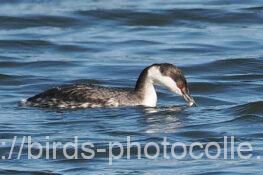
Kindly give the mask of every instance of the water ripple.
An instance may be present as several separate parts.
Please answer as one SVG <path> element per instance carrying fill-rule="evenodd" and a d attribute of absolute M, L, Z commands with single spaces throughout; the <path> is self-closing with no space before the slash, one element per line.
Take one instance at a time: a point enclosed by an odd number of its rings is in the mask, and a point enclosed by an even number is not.
<path fill-rule="evenodd" d="M 244 2 L 243 0 L 189 0 L 173 2 L 157 0 L 132 1 L 126 0 L 93 0 L 89 1 L 77 0 L 37 0 L 1 0 L 0 11 L 0 127 L 1 138 L 10 144 L 14 136 L 18 136 L 18 143 L 15 147 L 14 156 L 18 154 L 19 144 L 23 136 L 28 135 L 44 144 L 46 135 L 50 135 L 50 141 L 69 142 L 75 136 L 79 136 L 80 142 L 90 141 L 94 143 L 96 148 L 105 148 L 106 153 L 99 153 L 93 160 L 65 160 L 62 148 L 58 148 L 58 160 L 27 160 L 26 153 L 28 144 L 24 147 L 21 161 L 16 159 L 0 161 L 0 174 L 120 174 L 191 174 L 198 172 L 202 174 L 262 174 L 262 165 L 255 160 L 235 160 L 235 166 L 225 161 L 214 161 L 203 159 L 199 161 L 183 160 L 167 160 L 159 159 L 152 162 L 144 157 L 139 160 L 135 159 L 137 150 L 132 148 L 131 154 L 134 159 L 125 159 L 115 160 L 113 166 L 107 167 L 108 160 L 109 142 L 116 141 L 126 144 L 126 136 L 131 136 L 131 140 L 139 142 L 143 145 L 152 141 L 160 143 L 165 136 L 172 142 L 184 142 L 188 144 L 197 141 L 205 144 L 210 141 L 215 141 L 222 145 L 223 136 L 233 135 L 237 144 L 243 141 L 253 142 L 254 156 L 260 156 L 263 144 L 262 139 L 263 105 L 262 101 L 263 69 L 262 0 L 252 0 Z M 158 96 L 158 106 L 154 108 L 135 107 L 70 110 L 43 109 L 17 106 L 17 102 L 52 87 L 63 84 L 90 83 L 113 87 L 133 88 L 140 71 L 150 64 L 163 62 L 174 63 L 184 72 L 192 95 L 199 106 L 188 108 L 183 98 L 162 88 L 156 87 Z M 8 156 L 10 145 L 2 145 L 1 152 Z M 118 154 L 119 148 L 114 148 L 113 153 Z M 154 148 L 149 148 L 150 152 L 154 152 Z M 69 150 L 68 154 L 73 154 L 73 150 Z M 35 154 L 39 149 L 33 149 Z"/>
<path fill-rule="evenodd" d="M 40 27 L 44 26 L 53 27 L 70 27 L 74 26 L 79 25 L 79 20 L 71 17 L 61 16 L 19 16 L 21 17 L 15 16 L 0 16 L 0 29 L 20 29 L 34 27 Z"/>
<path fill-rule="evenodd" d="M 78 11 L 74 13 L 85 16 L 94 17 L 100 20 L 106 20 L 119 22 L 123 23 L 127 25 L 146 26 L 160 26 L 176 24 L 189 24 L 186 22 L 190 21 L 210 23 L 215 23 L 222 24 L 226 23 L 229 24 L 254 23 L 258 23 L 263 20 L 262 16 L 253 13 L 228 11 L 220 9 L 207 9 L 197 8 L 195 9 L 174 9 L 170 10 L 148 11 L 137 11 L 126 9 L 125 10 L 121 9 L 99 10 Z"/>
<path fill-rule="evenodd" d="M 263 110 L 262 105 L 263 107 L 263 101 L 254 101 L 256 102 L 252 102 L 241 105 L 238 105 L 229 109 L 228 110 L 235 114 L 242 114 L 240 115 L 248 114 L 263 115 Z"/>
<path fill-rule="evenodd" d="M 62 52 L 78 52 L 85 51 L 89 50 L 89 49 L 76 45 L 68 44 L 64 44 L 62 45 L 53 43 L 49 41 L 41 40 L 0 40 L 0 49 L 10 49 L 14 48 L 22 50 L 32 50 L 32 48 L 36 49 L 39 51 L 40 49 L 49 50 L 56 50 Z"/>

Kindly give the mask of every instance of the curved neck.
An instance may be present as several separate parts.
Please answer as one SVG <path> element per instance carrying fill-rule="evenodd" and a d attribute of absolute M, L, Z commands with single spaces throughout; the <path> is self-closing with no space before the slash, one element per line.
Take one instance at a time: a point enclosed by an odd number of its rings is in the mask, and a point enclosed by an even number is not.
<path fill-rule="evenodd" d="M 151 67 L 146 67 L 141 73 L 136 83 L 135 90 L 135 91 L 141 99 L 142 101 L 142 105 L 151 107 L 155 107 L 157 102 L 157 95 L 154 87 L 152 78 L 151 77 L 149 72 L 150 68 Z"/>

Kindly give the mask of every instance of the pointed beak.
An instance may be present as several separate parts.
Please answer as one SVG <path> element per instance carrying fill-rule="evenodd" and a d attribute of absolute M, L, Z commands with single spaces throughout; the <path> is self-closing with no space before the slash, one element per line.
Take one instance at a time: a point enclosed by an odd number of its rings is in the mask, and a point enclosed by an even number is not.
<path fill-rule="evenodd" d="M 188 106 L 190 107 L 194 105 L 195 106 L 197 106 L 196 102 L 194 101 L 193 97 L 190 97 L 192 96 L 188 93 L 183 93 L 182 95 L 184 99 L 188 102 Z"/>

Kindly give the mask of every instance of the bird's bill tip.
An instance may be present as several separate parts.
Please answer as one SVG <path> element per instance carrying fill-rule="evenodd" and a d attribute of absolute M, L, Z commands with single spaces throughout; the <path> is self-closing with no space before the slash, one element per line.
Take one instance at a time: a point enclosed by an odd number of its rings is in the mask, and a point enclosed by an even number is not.
<path fill-rule="evenodd" d="M 197 105 L 194 99 L 193 100 L 193 96 L 192 98 L 188 93 L 187 95 L 186 93 L 182 95 L 184 99 L 188 102 L 188 106 L 190 107 L 194 106 L 198 106 Z"/>

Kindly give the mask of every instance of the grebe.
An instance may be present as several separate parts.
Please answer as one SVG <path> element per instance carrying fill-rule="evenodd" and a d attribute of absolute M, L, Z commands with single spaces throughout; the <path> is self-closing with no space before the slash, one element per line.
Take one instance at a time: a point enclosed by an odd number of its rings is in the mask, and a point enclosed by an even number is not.
<path fill-rule="evenodd" d="M 195 104 L 194 99 L 190 96 L 189 91 L 186 80 L 180 69 L 178 69 L 175 65 L 166 63 L 160 64 L 154 64 L 145 68 L 140 74 L 135 86 L 134 90 L 124 90 L 111 88 L 92 85 L 85 84 L 71 85 L 67 85 L 54 88 L 48 90 L 27 99 L 23 104 L 30 106 L 43 107 L 66 108 L 84 108 L 107 107 L 134 106 L 141 105 L 147 107 L 155 107 L 157 102 L 157 96 L 154 85 L 158 85 L 163 86 L 167 88 L 171 91 L 181 96 L 188 102 L 188 106 L 191 106 Z"/>

